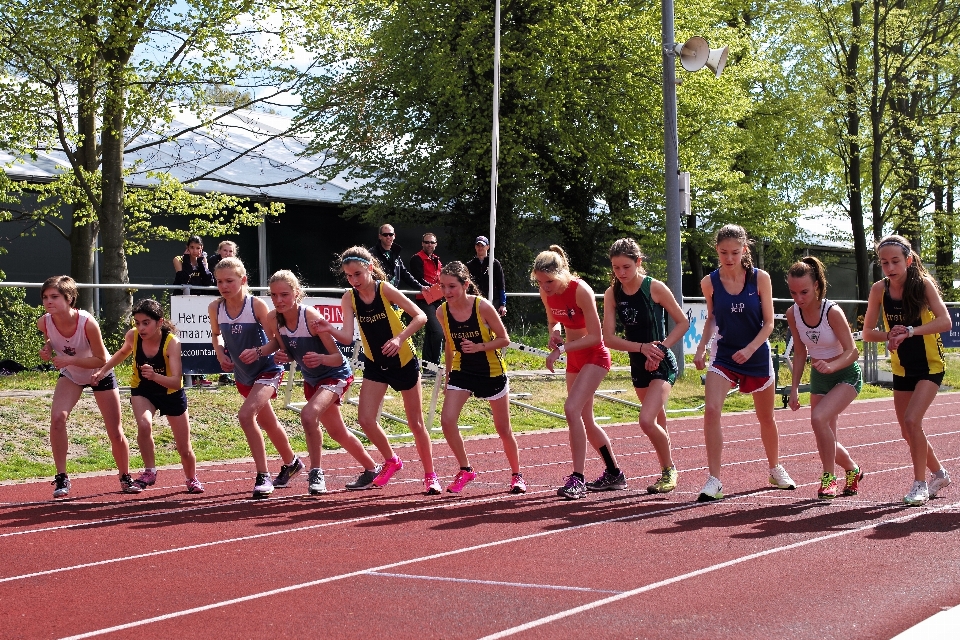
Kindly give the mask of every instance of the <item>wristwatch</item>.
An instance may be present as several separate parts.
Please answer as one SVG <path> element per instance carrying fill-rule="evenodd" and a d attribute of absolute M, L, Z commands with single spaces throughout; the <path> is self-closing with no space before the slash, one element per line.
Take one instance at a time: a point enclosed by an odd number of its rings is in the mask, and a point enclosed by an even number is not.
<path fill-rule="evenodd" d="M 561 344 L 556 347 L 556 349 L 562 354 L 566 353 L 565 352 L 565 345 L 563 344 Z"/>
<path fill-rule="evenodd" d="M 914 326 L 907 326 L 907 329 L 908 337 L 914 337 L 915 331 L 915 330 Z"/>

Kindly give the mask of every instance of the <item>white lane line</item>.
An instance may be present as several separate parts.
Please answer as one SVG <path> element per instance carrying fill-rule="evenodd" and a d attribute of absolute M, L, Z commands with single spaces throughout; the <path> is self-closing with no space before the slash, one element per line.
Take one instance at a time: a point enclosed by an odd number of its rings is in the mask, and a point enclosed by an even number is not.
<path fill-rule="evenodd" d="M 559 585 L 520 583 L 500 581 L 480 580 L 448 577 L 390 573 L 375 571 L 369 571 L 368 575 L 408 579 L 451 582 L 497 586 L 554 590 L 565 590 L 583 592 L 606 593 L 619 594 L 623 591 Z"/>
<path fill-rule="evenodd" d="M 553 614 L 482 637 L 478 640 L 494 640 L 517 634 L 524 631 L 591 610 L 663 587 L 767 556 L 796 549 L 801 547 L 876 528 L 888 524 L 903 522 L 920 516 L 955 507 L 959 503 L 933 508 L 928 508 L 896 518 L 848 530 L 832 533 L 807 540 L 765 550 L 706 567 L 647 585 L 593 602 Z"/>
<path fill-rule="evenodd" d="M 78 640 L 137 627 L 264 598 L 350 578 L 433 560 L 514 543 L 607 524 L 645 518 L 707 506 L 710 503 L 688 503 L 644 514 L 635 514 L 535 533 L 480 544 L 368 568 L 240 597 L 136 621 L 67 637 L 61 640 Z"/>

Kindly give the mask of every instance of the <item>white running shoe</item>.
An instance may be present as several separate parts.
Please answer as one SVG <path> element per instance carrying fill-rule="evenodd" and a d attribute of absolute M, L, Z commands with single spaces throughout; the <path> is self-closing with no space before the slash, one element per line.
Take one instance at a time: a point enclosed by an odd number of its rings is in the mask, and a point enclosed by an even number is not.
<path fill-rule="evenodd" d="M 935 474 L 932 474 L 931 479 L 928 483 L 928 492 L 930 499 L 938 496 L 939 492 L 951 484 L 951 479 L 946 469 L 942 467 L 943 477 L 940 477 Z"/>
<path fill-rule="evenodd" d="M 698 502 L 705 502 L 719 500 L 723 498 L 722 487 L 721 481 L 717 478 L 711 475 L 708 478 L 697 499 Z"/>
<path fill-rule="evenodd" d="M 910 506 L 920 506 L 926 503 L 930 499 L 926 482 L 922 481 L 914 481 L 914 482 L 910 491 L 904 498 L 904 503 Z"/>
<path fill-rule="evenodd" d="M 778 464 L 778 465 L 770 469 L 769 483 L 780 489 L 791 490 L 797 489 L 795 483 L 783 467 L 784 466 Z"/>

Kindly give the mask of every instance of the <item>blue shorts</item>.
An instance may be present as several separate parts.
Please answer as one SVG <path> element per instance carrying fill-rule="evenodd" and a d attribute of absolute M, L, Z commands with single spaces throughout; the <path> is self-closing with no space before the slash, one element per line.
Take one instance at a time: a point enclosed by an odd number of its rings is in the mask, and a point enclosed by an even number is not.
<path fill-rule="evenodd" d="M 99 383 L 94 384 L 78 385 L 82 388 L 90 388 L 93 392 L 106 391 L 120 388 L 113 372 L 101 379 Z M 68 377 L 61 373 L 57 378 L 63 378 Z"/>

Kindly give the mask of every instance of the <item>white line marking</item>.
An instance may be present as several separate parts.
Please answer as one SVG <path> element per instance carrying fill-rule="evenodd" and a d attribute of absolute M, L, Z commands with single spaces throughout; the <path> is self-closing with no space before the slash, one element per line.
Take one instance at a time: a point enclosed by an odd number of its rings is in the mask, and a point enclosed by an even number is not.
<path fill-rule="evenodd" d="M 505 586 L 521 588 L 529 588 L 555 590 L 566 590 L 584 592 L 608 593 L 619 594 L 623 591 L 597 589 L 593 588 L 559 585 L 537 584 L 482 580 L 447 577 L 389 573 L 374 571 L 369 571 L 368 575 L 408 579 L 416 579 L 432 581 L 440 581 L 487 585 L 496 586 Z"/>
<path fill-rule="evenodd" d="M 848 530 L 832 533 L 815 538 L 765 550 L 683 574 L 570 609 L 485 636 L 478 640 L 496 640 L 609 604 L 689 579 L 770 555 L 786 551 L 879 527 L 886 524 L 906 521 L 923 515 L 957 506 L 952 504 L 930 509 L 926 509 L 899 517 Z"/>

